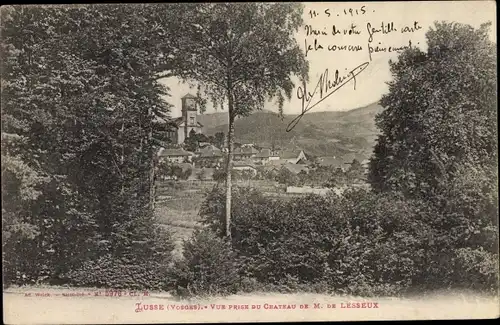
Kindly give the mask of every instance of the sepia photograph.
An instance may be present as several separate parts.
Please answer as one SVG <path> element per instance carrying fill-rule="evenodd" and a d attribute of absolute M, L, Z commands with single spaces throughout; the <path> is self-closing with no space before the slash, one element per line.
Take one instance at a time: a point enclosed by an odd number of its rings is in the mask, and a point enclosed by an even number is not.
<path fill-rule="evenodd" d="M 112 324 L 473 319 L 499 318 L 498 160 L 496 2 L 490 1 L 384 1 L 380 2 L 230 2 L 27 5 L 2 6 L 0 14 L 3 323 L 7 324 Z"/>

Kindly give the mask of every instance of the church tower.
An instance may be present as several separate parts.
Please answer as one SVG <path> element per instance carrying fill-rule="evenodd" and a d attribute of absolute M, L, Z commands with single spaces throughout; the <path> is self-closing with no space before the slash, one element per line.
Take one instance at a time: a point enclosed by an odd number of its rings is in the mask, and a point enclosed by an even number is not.
<path fill-rule="evenodd" d="M 181 98 L 182 102 L 182 118 L 184 122 L 184 140 L 188 137 L 191 130 L 195 130 L 195 132 L 199 133 L 199 126 L 197 120 L 197 109 L 196 96 L 188 93 Z"/>

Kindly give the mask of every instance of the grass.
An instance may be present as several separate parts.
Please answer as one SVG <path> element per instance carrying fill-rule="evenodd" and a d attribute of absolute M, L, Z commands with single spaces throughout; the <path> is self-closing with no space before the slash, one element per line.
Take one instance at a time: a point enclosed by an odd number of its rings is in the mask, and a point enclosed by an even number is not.
<path fill-rule="evenodd" d="M 208 191 L 217 183 L 213 181 L 165 181 L 157 184 L 158 201 L 157 201 L 155 214 L 157 223 L 168 227 L 173 233 L 176 245 L 176 254 L 180 254 L 183 240 L 189 238 L 195 227 L 199 226 L 200 217 L 199 211 Z M 264 195 L 276 198 L 290 200 L 304 195 L 284 193 L 276 183 L 268 180 L 251 180 L 249 181 L 235 181 L 233 185 L 240 186 L 249 186 L 261 189 Z"/>

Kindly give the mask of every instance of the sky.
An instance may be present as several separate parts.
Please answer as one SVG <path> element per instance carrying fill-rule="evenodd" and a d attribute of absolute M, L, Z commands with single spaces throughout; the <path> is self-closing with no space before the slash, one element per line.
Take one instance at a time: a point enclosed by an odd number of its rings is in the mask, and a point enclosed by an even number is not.
<path fill-rule="evenodd" d="M 314 111 L 344 111 L 364 106 L 378 101 L 388 89 L 386 82 L 390 81 L 389 60 L 397 60 L 398 51 L 388 52 L 390 48 L 400 48 L 410 43 L 426 51 L 425 33 L 433 26 L 435 21 L 445 21 L 469 24 L 476 28 L 486 21 L 492 22 L 491 39 L 496 40 L 496 9 L 494 1 L 468 1 L 406 2 L 312 2 L 304 3 L 304 25 L 296 34 L 297 42 L 304 52 L 309 48 L 306 58 L 310 63 L 309 82 L 306 86 L 308 91 L 312 92 L 320 77 L 328 70 L 328 79 L 333 81 L 336 69 L 342 77 L 361 64 L 368 63 L 366 67 L 355 79 L 348 82 L 341 88 L 313 108 Z M 172 117 L 180 116 L 181 97 L 188 93 L 196 94 L 196 89 L 181 83 L 177 78 L 161 79 L 161 82 L 170 88 L 171 96 L 165 99 L 174 105 L 171 112 Z M 302 102 L 299 98 L 301 84 L 297 84 L 291 100 L 284 104 L 284 114 L 299 114 L 302 110 Z M 277 111 L 277 104 L 271 103 L 265 104 L 264 109 Z M 344 46 L 347 50 L 349 45 L 356 47 L 358 51 L 338 50 Z M 216 112 L 212 106 L 208 105 L 206 113 Z M 321 35 L 307 34 L 307 30 L 315 31 Z M 315 95 L 312 101 L 314 103 L 318 101 L 320 95 Z M 338 33 L 333 35 L 333 25 Z M 349 27 L 355 24 L 354 31 Z M 313 49 L 315 39 L 317 48 Z"/>

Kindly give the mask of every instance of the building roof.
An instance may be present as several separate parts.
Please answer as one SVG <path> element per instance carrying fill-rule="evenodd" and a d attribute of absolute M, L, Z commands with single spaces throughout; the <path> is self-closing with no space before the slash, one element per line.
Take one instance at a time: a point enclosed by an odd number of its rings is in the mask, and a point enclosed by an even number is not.
<path fill-rule="evenodd" d="M 182 149 L 166 149 L 162 148 L 158 154 L 159 156 L 164 157 L 171 157 L 186 156 L 190 156 L 194 154 L 191 152 L 186 151 Z"/>
<path fill-rule="evenodd" d="M 266 163 L 265 168 L 266 169 L 277 169 L 282 168 L 280 167 L 284 165 L 288 162 L 287 161 L 282 159 L 277 159 L 279 160 L 271 160 Z"/>
<path fill-rule="evenodd" d="M 212 145 L 205 147 L 199 151 L 199 157 L 204 158 L 217 157 L 215 158 L 223 157 L 223 154 L 220 149 L 219 149 Z"/>
<path fill-rule="evenodd" d="M 287 159 L 298 158 L 299 154 L 304 151 L 302 150 L 295 150 L 291 151 L 292 150 L 288 151 L 284 151 L 280 153 L 280 158 L 283 159 Z"/>
<path fill-rule="evenodd" d="M 233 163 L 233 168 L 236 167 L 250 167 L 254 169 L 256 169 L 255 165 L 254 164 L 250 162 L 240 161 L 236 161 L 234 162 Z"/>
<path fill-rule="evenodd" d="M 286 168 L 291 172 L 295 174 L 299 174 L 302 171 L 308 171 L 308 167 L 304 165 L 293 164 L 291 163 L 287 163 L 283 166 Z"/>
<path fill-rule="evenodd" d="M 233 155 L 246 155 L 253 154 L 255 155 L 259 153 L 260 152 L 256 149 L 252 147 L 244 147 L 242 148 L 236 148 L 233 153 Z"/>
<path fill-rule="evenodd" d="M 192 93 L 188 93 L 182 97 L 182 99 L 187 98 L 196 98 L 194 99 L 198 98 L 198 97 L 191 94 Z"/>
<path fill-rule="evenodd" d="M 370 161 L 366 159 L 363 159 L 360 155 L 356 154 L 349 153 L 339 157 L 318 157 L 317 160 L 320 166 L 332 166 L 340 168 L 348 168 L 351 164 L 354 159 L 356 159 L 361 162 L 362 166 Z"/>
<path fill-rule="evenodd" d="M 165 117 L 155 116 L 153 120 L 153 123 L 156 123 L 163 124 L 170 127 L 178 129 L 178 125 L 176 121 L 178 119 L 173 119 Z"/>
<path fill-rule="evenodd" d="M 270 149 L 264 148 L 266 149 L 263 149 L 254 157 L 259 158 L 263 158 L 276 157 L 280 155 L 274 154 Z"/>
<path fill-rule="evenodd" d="M 172 121 L 178 126 L 180 126 L 184 121 L 183 117 L 177 117 L 179 118 L 176 118 Z"/>
<path fill-rule="evenodd" d="M 317 160 L 318 164 L 321 166 L 330 166 L 344 168 L 345 166 L 345 160 L 344 160 L 340 157 L 319 157 Z"/>

